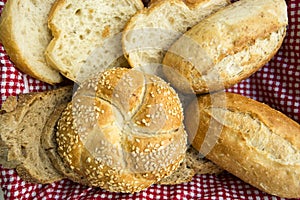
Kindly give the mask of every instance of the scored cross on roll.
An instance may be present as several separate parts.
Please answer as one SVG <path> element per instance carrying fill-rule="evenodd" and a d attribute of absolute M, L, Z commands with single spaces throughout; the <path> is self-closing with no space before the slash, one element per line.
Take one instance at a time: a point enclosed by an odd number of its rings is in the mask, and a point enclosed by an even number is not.
<path fill-rule="evenodd" d="M 122 68 L 115 68 L 106 71 L 83 83 L 75 93 L 72 102 L 68 105 L 58 123 L 57 139 L 58 147 L 58 152 L 68 167 L 80 176 L 84 176 L 90 186 L 97 186 L 115 192 L 137 192 L 150 186 L 175 171 L 184 158 L 186 150 L 187 138 L 183 124 L 183 112 L 178 95 L 165 81 L 155 76 L 145 74 L 139 71 Z"/>

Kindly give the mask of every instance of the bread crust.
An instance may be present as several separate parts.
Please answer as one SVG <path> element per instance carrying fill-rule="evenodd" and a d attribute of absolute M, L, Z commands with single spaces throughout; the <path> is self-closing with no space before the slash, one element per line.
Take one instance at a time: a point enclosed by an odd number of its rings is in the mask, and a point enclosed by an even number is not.
<path fill-rule="evenodd" d="M 256 0 L 252 1 L 246 0 L 241 0 L 223 8 L 203 20 L 188 31 L 172 45 L 164 58 L 163 64 L 168 67 L 164 67 L 164 73 L 170 82 L 177 88 L 183 91 L 187 89 L 179 84 L 174 75 L 175 71 L 180 75 L 186 78 L 190 88 L 196 93 L 207 93 L 228 88 L 251 75 L 267 63 L 273 57 L 280 47 L 286 34 L 286 27 L 288 23 L 287 12 L 287 7 L 284 0 L 268 1 L 262 1 Z"/>
<path fill-rule="evenodd" d="M 44 136 L 44 132 L 47 125 L 47 121 L 50 121 L 57 117 L 56 112 L 56 108 L 62 104 L 69 102 L 71 100 L 72 90 L 72 86 L 66 86 L 51 91 L 27 94 L 23 94 L 18 97 L 9 97 L 3 104 L 0 116 L 0 126 L 1 130 L 0 137 L 0 151 L 2 154 L 0 157 L 0 162 L 5 168 L 16 169 L 20 177 L 24 180 L 32 182 L 45 184 L 60 180 L 64 177 L 61 172 L 55 169 L 46 153 L 46 149 L 42 147 L 41 141 Z M 9 106 L 14 103 L 13 109 Z"/>
<path fill-rule="evenodd" d="M 57 149 L 56 135 L 57 127 L 57 123 L 60 118 L 62 113 L 66 107 L 68 103 L 69 102 L 64 102 L 55 109 L 45 124 L 44 128 L 43 129 L 43 134 L 41 137 L 41 145 L 46 152 L 47 157 L 50 159 L 52 165 L 57 171 L 61 175 L 60 179 L 64 179 L 67 178 L 75 182 L 79 183 L 83 185 L 87 185 L 88 184 L 87 180 L 83 177 L 79 176 L 75 173 L 64 163 L 62 159 L 59 155 Z M 39 179 L 37 179 L 37 182 L 39 182 Z"/>
<path fill-rule="evenodd" d="M 8 1 L 5 6 L 1 15 L 0 28 L 0 39 L 5 49 L 11 60 L 16 66 L 19 69 L 23 72 L 37 79 L 53 85 L 54 84 L 62 82 L 63 80 L 59 72 L 47 65 L 46 61 L 40 66 L 35 66 L 31 65 L 29 59 L 34 59 L 25 57 L 20 49 L 22 44 L 17 43 L 16 37 L 17 37 L 15 28 L 21 28 L 17 26 L 14 18 L 17 11 L 18 13 L 18 6 L 17 6 L 20 2 L 17 0 L 13 1 Z M 46 69 L 42 73 L 37 71 L 37 67 Z M 31 51 L 28 48 L 27 51 Z"/>
<path fill-rule="evenodd" d="M 183 114 L 179 98 L 174 90 L 165 82 L 161 79 L 152 75 L 148 75 L 136 70 L 132 70 L 124 68 L 114 68 L 105 71 L 84 82 L 75 93 L 73 99 L 64 111 L 58 123 L 57 137 L 58 152 L 66 165 L 81 177 L 85 177 L 89 185 L 98 187 L 115 192 L 133 193 L 143 190 L 176 170 L 184 158 L 186 149 L 186 135 L 183 124 Z"/>
<path fill-rule="evenodd" d="M 160 65 L 167 50 L 171 45 L 175 41 L 185 32 L 204 18 L 230 3 L 228 0 L 196 0 L 192 2 L 189 2 L 181 0 L 159 0 L 157 1 L 151 1 L 151 6 L 150 6 L 139 11 L 133 16 L 130 19 L 125 26 L 122 37 L 122 46 L 124 55 L 131 67 L 142 68 L 149 67 L 150 69 L 155 67 L 149 66 L 155 64 Z M 141 36 L 146 35 L 144 40 L 138 41 Z M 157 21 L 157 17 L 161 17 L 162 19 Z"/>
<path fill-rule="evenodd" d="M 212 100 L 222 99 L 222 94 L 216 92 L 216 94 L 200 96 L 198 99 L 199 109 L 199 125 L 195 136 L 192 142 L 193 147 L 204 154 L 206 147 L 211 149 L 206 157 L 221 167 L 250 184 L 267 193 L 278 196 L 288 198 L 300 198 L 300 190 L 300 125 L 283 114 L 262 103 L 237 94 L 229 93 L 225 94 L 224 104 L 212 105 Z M 219 134 L 219 137 L 212 141 L 208 142 L 211 136 L 207 134 Z M 191 119 L 193 110 L 189 110 L 185 115 L 187 120 Z M 193 129 L 193 124 L 187 124 L 187 129 Z M 214 129 L 211 125 L 220 126 L 219 130 Z"/>

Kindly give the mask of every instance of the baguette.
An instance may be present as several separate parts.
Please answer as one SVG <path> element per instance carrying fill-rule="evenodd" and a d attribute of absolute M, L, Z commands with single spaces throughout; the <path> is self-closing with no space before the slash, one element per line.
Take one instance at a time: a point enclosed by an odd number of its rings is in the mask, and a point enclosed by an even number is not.
<path fill-rule="evenodd" d="M 231 93 L 216 93 L 211 95 L 206 95 L 198 97 L 198 119 L 195 115 L 195 106 L 189 107 L 185 113 L 187 130 L 193 147 L 217 165 L 250 184 L 267 193 L 281 197 L 290 198 L 300 198 L 300 125 L 283 114 L 262 103 L 256 101 L 240 95 Z"/>
<path fill-rule="evenodd" d="M 267 63 L 275 54 L 280 47 L 286 34 L 286 27 L 288 23 L 287 10 L 287 6 L 284 0 L 240 0 L 220 10 L 201 21 L 187 32 L 172 45 L 166 54 L 163 61 L 164 66 L 163 71 L 167 79 L 178 89 L 182 91 L 198 93 L 198 94 L 211 92 L 228 88 L 246 78 L 255 72 Z"/>
<path fill-rule="evenodd" d="M 122 45 L 124 54 L 131 67 L 134 67 L 149 71 L 153 73 L 157 73 L 154 66 L 161 64 L 164 56 L 169 47 L 185 32 L 190 28 L 209 15 L 215 12 L 221 8 L 229 4 L 229 0 L 208 0 L 210 1 L 196 0 L 193 4 L 179 0 L 163 0 L 153 3 L 149 8 L 145 8 L 138 12 L 130 19 L 125 28 L 122 37 Z M 149 67 L 150 69 L 144 69 Z M 153 68 L 153 70 L 149 70 Z"/>
<path fill-rule="evenodd" d="M 1 15 L 0 26 L 0 40 L 11 60 L 19 70 L 37 79 L 50 84 L 54 84 L 62 82 L 62 77 L 57 70 L 54 69 L 47 64 L 44 54 L 47 46 L 51 39 L 51 34 L 48 28 L 47 23 L 48 14 L 55 0 L 8 0 Z"/>
<path fill-rule="evenodd" d="M 73 81 L 79 83 L 90 76 L 102 71 L 110 66 L 115 67 L 119 66 L 127 68 L 128 64 L 123 56 L 121 45 L 121 33 L 126 23 L 132 15 L 144 7 L 141 0 L 114 0 L 110 1 L 98 0 L 81 1 L 77 0 L 58 0 L 55 4 L 50 12 L 48 21 L 49 27 L 54 37 L 51 41 L 46 50 L 45 54 L 47 62 L 54 68 L 60 71 L 64 76 Z"/>

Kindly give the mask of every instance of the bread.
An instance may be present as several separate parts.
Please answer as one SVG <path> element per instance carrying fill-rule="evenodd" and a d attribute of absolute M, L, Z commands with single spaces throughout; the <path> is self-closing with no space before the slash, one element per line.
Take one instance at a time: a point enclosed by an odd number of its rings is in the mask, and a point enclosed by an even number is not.
<path fill-rule="evenodd" d="M 51 35 L 47 25 L 48 14 L 55 0 L 15 0 L 11 0 L 6 3 L 1 15 L 0 24 L 0 40 L 11 60 L 16 66 L 19 69 L 25 73 L 37 79 L 50 84 L 61 83 L 62 78 L 58 71 L 47 65 L 44 54 L 46 48 L 51 39 Z"/>
<path fill-rule="evenodd" d="M 204 157 L 196 150 L 191 146 L 188 147 L 185 158 L 177 170 L 167 177 L 164 178 L 158 182 L 159 184 L 166 185 L 174 185 L 184 183 L 191 181 L 193 177 L 197 174 L 199 175 L 202 174 L 219 174 L 224 171 L 218 166 Z"/>
<path fill-rule="evenodd" d="M 59 154 L 67 165 L 79 176 L 85 177 L 88 181 L 90 186 L 100 187 L 109 191 L 131 193 L 140 191 L 148 187 L 152 184 L 169 175 L 176 170 L 184 158 L 186 150 L 187 138 L 183 125 L 183 114 L 180 101 L 175 91 L 163 80 L 155 76 L 145 74 L 139 71 L 122 68 L 114 68 L 103 72 L 83 83 L 75 93 L 72 100 L 64 111 L 58 123 L 58 128 L 56 136 Z"/>
<path fill-rule="evenodd" d="M 164 185 L 174 185 L 189 182 L 191 181 L 195 174 L 195 171 L 186 164 L 185 159 L 180 165 L 177 170 L 170 175 L 160 180 L 157 184 Z"/>
<path fill-rule="evenodd" d="M 56 133 L 57 129 L 57 123 L 60 118 L 63 111 L 66 107 L 70 98 L 68 96 L 67 101 L 58 102 L 52 113 L 43 122 L 43 127 L 39 133 L 38 132 L 39 137 L 34 137 L 31 143 L 39 147 L 40 154 L 29 150 L 30 154 L 37 156 L 32 161 L 32 165 L 42 166 L 41 165 L 40 161 L 43 160 L 43 164 L 48 168 L 46 170 L 41 167 L 34 169 L 26 170 L 23 167 L 18 167 L 18 174 L 25 180 L 40 183 L 52 183 L 52 182 L 67 178 L 73 181 L 84 185 L 88 185 L 86 178 L 75 173 L 63 162 L 57 151 Z M 159 181 L 159 184 L 165 184 L 172 185 L 190 181 L 195 174 L 212 173 L 218 173 L 222 170 L 207 159 L 199 157 L 198 151 L 191 147 L 187 151 L 184 160 L 175 172 Z M 42 93 L 37 93 L 33 94 L 20 95 L 18 102 L 17 98 L 11 97 L 2 105 L 2 115 L 5 113 L 12 113 L 33 102 L 28 99 L 39 99 Z M 9 160 L 7 155 L 12 155 L 12 151 L 13 147 L 10 145 L 6 145 L 9 140 L 5 139 L 5 132 L 0 135 L 0 163 L 7 168 L 15 168 L 23 165 L 18 163 L 21 158 L 19 157 L 12 161 L 12 156 Z M 14 138 L 14 146 L 18 145 L 21 142 L 16 140 L 19 136 L 19 132 L 17 131 L 10 135 L 10 137 Z M 23 132 L 31 131 L 22 124 Z M 53 95 L 58 91 L 51 91 L 46 93 L 49 95 Z M 70 92 L 69 90 L 65 95 L 69 96 Z M 67 91 L 62 91 L 62 95 Z M 50 170 L 51 176 L 48 175 Z M 49 107 L 46 104 L 45 107 Z M 40 171 L 36 174 L 39 169 Z M 20 155 L 14 154 L 16 156 Z M 24 169 L 23 171 L 19 169 Z"/>
<path fill-rule="evenodd" d="M 161 1 L 154 1 L 149 8 L 145 8 L 135 14 L 128 22 L 123 33 L 122 40 L 123 52 L 132 68 L 133 67 L 141 68 L 146 71 L 152 70 L 152 73 L 159 73 L 159 70 L 154 70 L 161 65 L 165 53 L 174 42 L 186 31 L 210 14 L 215 12 L 229 3 L 229 0 L 211 0 L 207 1 L 199 0 L 193 3 L 186 3 L 181 0 L 163 0 Z"/>
<path fill-rule="evenodd" d="M 193 135 L 190 139 L 193 146 L 197 150 L 219 166 L 248 183 L 267 193 L 281 197 L 288 198 L 300 198 L 300 125 L 283 114 L 262 103 L 237 94 L 221 92 L 210 95 L 199 96 L 198 101 L 198 108 L 197 117 L 195 114 L 195 106 L 188 108 L 185 114 L 187 131 L 190 136 Z"/>
<path fill-rule="evenodd" d="M 288 23 L 287 10 L 286 2 L 283 0 L 240 0 L 209 16 L 193 27 L 188 31 L 172 45 L 166 54 L 163 61 L 164 66 L 163 71 L 168 80 L 177 88 L 182 91 L 199 93 L 198 94 L 211 92 L 229 87 L 248 77 L 267 63 L 274 55 L 280 47 L 286 33 L 286 27 Z"/>
<path fill-rule="evenodd" d="M 14 97 L 9 97 L 3 104 L 0 117 L 0 144 L 1 142 L 0 150 L 1 154 L 0 159 L 0 164 L 5 168 L 15 168 L 22 179 L 27 181 L 39 183 L 51 183 L 57 180 L 61 180 L 64 176 L 52 166 L 51 162 L 48 157 L 46 151 L 39 141 L 43 138 L 44 130 L 46 123 L 53 113 L 58 105 L 70 101 L 72 93 L 72 87 L 65 87 L 45 92 L 36 93 L 21 95 L 18 98 Z M 14 107 L 10 107 L 12 105 L 16 105 Z M 9 107 L 11 108 L 6 110 Z"/>
<path fill-rule="evenodd" d="M 57 69 L 66 77 L 78 83 L 80 83 L 91 75 L 102 71 L 110 66 L 128 66 L 124 59 L 121 46 L 121 33 L 128 19 L 136 12 L 144 7 L 141 0 L 123 0 L 119 1 L 115 0 L 110 1 L 98 0 L 83 1 L 75 0 L 58 0 L 53 7 L 49 15 L 49 26 L 54 37 L 47 48 L 45 56 L 48 62 L 51 66 Z"/>
<path fill-rule="evenodd" d="M 57 144 L 55 135 L 56 135 L 57 128 L 57 123 L 60 118 L 62 113 L 66 107 L 68 103 L 67 102 L 59 105 L 57 107 L 52 113 L 46 123 L 43 129 L 43 133 L 40 141 L 41 145 L 46 152 L 47 156 L 50 160 L 52 165 L 60 174 L 63 178 L 67 178 L 75 182 L 82 183 L 80 184 L 86 185 L 87 183 L 86 179 L 83 177 L 81 177 L 74 173 L 69 167 L 65 165 L 63 161 L 59 155 L 57 151 Z M 39 143 L 39 140 L 35 142 Z"/>
<path fill-rule="evenodd" d="M 190 6 L 192 6 L 201 2 L 201 0 L 181 0 L 181 1 Z M 149 6 L 150 6 L 157 3 L 158 2 L 165 1 L 169 1 L 167 0 L 149 0 L 147 4 Z"/>
<path fill-rule="evenodd" d="M 187 151 L 185 161 L 187 166 L 192 169 L 194 170 L 195 174 L 219 174 L 224 171 L 223 170 L 223 169 L 218 166 L 206 158 L 201 155 L 194 147 L 190 146 Z"/>

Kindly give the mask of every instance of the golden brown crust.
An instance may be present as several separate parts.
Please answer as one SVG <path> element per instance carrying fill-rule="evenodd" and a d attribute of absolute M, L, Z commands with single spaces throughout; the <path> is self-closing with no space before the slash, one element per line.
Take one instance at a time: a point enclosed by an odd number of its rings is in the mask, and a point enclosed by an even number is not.
<path fill-rule="evenodd" d="M 174 86 L 182 90 L 186 90 L 186 87 L 181 88 L 173 74 L 172 70 L 176 71 L 182 76 L 186 77 L 190 85 L 196 93 L 206 93 L 227 88 L 248 77 L 269 61 L 274 55 L 282 44 L 285 35 L 287 23 L 287 10 L 285 1 L 281 0 L 264 2 L 258 0 L 252 1 L 241 0 L 223 8 L 203 20 L 188 31 L 169 49 L 164 59 L 163 64 L 169 67 L 164 71 L 167 77 Z"/>
<path fill-rule="evenodd" d="M 288 198 L 300 198 L 300 191 L 299 184 L 300 176 L 300 169 L 299 165 L 300 161 L 300 125 L 283 114 L 273 109 L 266 105 L 237 94 L 227 93 L 222 97 L 221 92 L 216 94 L 203 96 L 198 98 L 199 108 L 199 123 L 197 133 L 193 139 L 192 144 L 196 149 L 203 153 L 209 148 L 211 149 L 206 157 L 221 167 L 254 186 L 270 194 Z M 224 104 L 212 105 L 211 100 L 221 99 Z M 210 137 L 207 133 L 219 135 L 219 137 L 209 142 Z M 191 113 L 188 112 L 186 116 L 187 120 L 192 118 Z M 213 128 L 217 126 L 221 127 L 217 130 Z"/>
<path fill-rule="evenodd" d="M 87 179 L 88 185 L 100 187 L 110 191 L 131 193 L 139 191 L 148 187 L 162 178 L 169 175 L 178 168 L 184 157 L 186 148 L 186 135 L 183 125 L 183 115 L 180 101 L 176 93 L 167 83 L 155 76 L 146 75 L 139 71 L 122 68 L 114 68 L 103 72 L 83 83 L 76 92 L 72 101 L 67 107 L 58 123 L 57 140 L 59 154 L 67 165 L 78 175 Z M 168 121 L 163 122 L 158 114 Z"/>
<path fill-rule="evenodd" d="M 154 1 L 151 1 L 151 6 L 138 11 L 127 23 L 124 29 L 122 39 L 122 46 L 124 55 L 131 67 L 144 67 L 150 64 L 161 64 L 166 51 L 176 39 L 192 26 L 207 16 L 230 3 L 226 0 L 196 0 L 192 1 L 174 0 L 158 0 Z M 137 51 L 137 48 L 141 45 L 135 44 L 135 41 L 141 37 L 137 36 L 143 34 L 138 32 L 146 28 L 148 28 L 152 34 L 148 32 L 149 35 L 155 34 L 154 39 L 158 45 L 154 45 L 153 47 L 149 46 L 147 39 L 144 42 L 146 46 L 141 51 Z M 163 14 L 163 22 L 157 21 L 157 17 L 161 17 Z M 153 29 L 161 29 L 155 31 Z M 161 35 L 160 39 L 157 38 Z M 162 41 L 166 40 L 170 42 Z M 169 34 L 165 33 L 169 32 Z"/>

